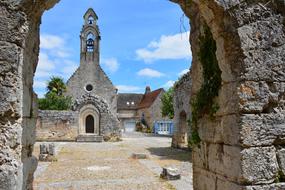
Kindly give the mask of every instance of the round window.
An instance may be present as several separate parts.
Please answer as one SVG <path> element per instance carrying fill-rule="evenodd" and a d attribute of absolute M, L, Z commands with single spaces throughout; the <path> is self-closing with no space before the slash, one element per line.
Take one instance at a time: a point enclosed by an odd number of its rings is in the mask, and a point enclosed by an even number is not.
<path fill-rule="evenodd" d="M 89 83 L 86 87 L 86 90 L 90 92 L 91 91 L 93 90 L 93 86 L 90 84 Z"/>

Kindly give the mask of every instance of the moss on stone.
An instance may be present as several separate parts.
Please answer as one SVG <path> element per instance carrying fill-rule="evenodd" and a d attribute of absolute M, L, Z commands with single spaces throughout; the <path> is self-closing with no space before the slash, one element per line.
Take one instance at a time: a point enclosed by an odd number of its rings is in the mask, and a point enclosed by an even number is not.
<path fill-rule="evenodd" d="M 207 114 L 213 119 L 215 113 L 219 110 L 219 105 L 214 102 L 214 98 L 218 96 L 219 90 L 221 87 L 221 73 L 216 56 L 216 43 L 213 37 L 209 27 L 205 25 L 204 28 L 204 33 L 199 37 L 200 50 L 198 54 L 200 62 L 201 62 L 203 70 L 203 82 L 200 89 L 195 98 L 191 101 L 192 111 L 192 116 L 191 120 L 192 130 L 192 137 L 190 140 L 190 144 L 193 145 L 198 144 L 201 140 L 199 136 L 198 129 L 198 120 Z"/>

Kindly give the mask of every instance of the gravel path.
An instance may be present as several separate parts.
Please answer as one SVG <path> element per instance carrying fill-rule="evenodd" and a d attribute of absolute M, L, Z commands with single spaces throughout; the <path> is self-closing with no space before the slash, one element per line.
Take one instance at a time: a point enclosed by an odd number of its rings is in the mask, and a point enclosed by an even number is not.
<path fill-rule="evenodd" d="M 71 142 L 65 143 L 55 143 L 57 148 L 57 162 L 50 163 L 40 162 L 35 175 L 34 186 L 34 190 L 61 190 L 65 189 L 72 190 L 146 190 L 192 190 L 192 171 L 191 154 L 192 153 L 170 148 L 171 139 L 167 137 L 163 137 L 151 136 L 138 133 L 131 133 L 123 135 L 123 141 L 114 143 L 75 143 Z M 180 169 L 182 176 L 181 180 L 173 181 L 166 181 L 158 178 L 163 166 L 172 166 Z M 131 158 L 132 153 L 143 153 L 148 155 L 148 159 L 142 160 L 136 160 Z M 35 147 L 34 155 L 38 157 L 39 147 L 39 142 Z"/>

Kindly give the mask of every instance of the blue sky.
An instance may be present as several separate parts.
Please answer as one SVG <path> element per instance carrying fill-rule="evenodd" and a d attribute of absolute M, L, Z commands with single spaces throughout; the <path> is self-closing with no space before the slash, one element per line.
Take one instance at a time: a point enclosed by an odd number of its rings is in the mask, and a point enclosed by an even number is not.
<path fill-rule="evenodd" d="M 183 14 L 179 6 L 166 0 L 82 0 L 78 1 L 62 0 L 54 8 L 46 12 L 42 18 L 41 33 L 40 58 L 35 77 L 34 87 L 37 94 L 42 97 L 45 92 L 46 81 L 52 76 L 62 76 L 66 81 L 79 65 L 80 48 L 80 42 L 79 37 L 83 22 L 83 16 L 87 9 L 92 7 L 99 17 L 98 24 L 100 28 L 102 38 L 101 43 L 101 65 L 112 81 L 114 85 L 116 85 L 120 92 L 144 92 L 145 86 L 149 84 L 153 90 L 162 87 L 167 88 L 177 80 L 180 75 L 190 68 L 191 60 L 190 46 L 188 40 L 189 36 L 189 20 Z"/>

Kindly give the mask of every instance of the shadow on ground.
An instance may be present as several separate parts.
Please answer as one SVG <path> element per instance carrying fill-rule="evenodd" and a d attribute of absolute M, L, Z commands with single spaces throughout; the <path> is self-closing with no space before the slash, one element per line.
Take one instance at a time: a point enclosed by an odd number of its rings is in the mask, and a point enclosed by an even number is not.
<path fill-rule="evenodd" d="M 159 156 L 161 160 L 170 160 L 168 159 L 174 160 L 188 162 L 192 163 L 192 154 L 190 150 L 183 150 L 177 149 L 170 147 L 150 147 L 152 148 L 147 148 L 151 155 Z"/>

